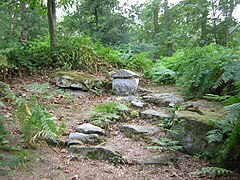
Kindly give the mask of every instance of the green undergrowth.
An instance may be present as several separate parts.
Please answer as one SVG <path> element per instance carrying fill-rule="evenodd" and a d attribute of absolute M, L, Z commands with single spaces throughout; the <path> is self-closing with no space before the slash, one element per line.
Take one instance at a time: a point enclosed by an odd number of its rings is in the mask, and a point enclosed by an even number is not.
<path fill-rule="evenodd" d="M 176 52 L 172 57 L 166 57 L 159 60 L 153 66 L 150 70 L 145 72 L 145 76 L 151 79 L 156 82 L 161 83 L 175 83 L 187 97 L 195 98 L 199 98 L 207 94 L 227 95 L 227 93 L 230 93 L 232 85 L 229 80 L 233 77 L 239 77 L 239 72 L 240 54 L 236 53 L 233 49 L 227 49 L 215 44 L 211 44 L 203 47 L 197 47 Z"/>
<path fill-rule="evenodd" d="M 44 69 L 49 70 L 55 69 L 68 70 L 76 70 L 90 73 L 95 74 L 108 74 L 109 71 L 115 68 L 120 69 L 125 68 L 137 71 L 142 72 L 149 69 L 153 65 L 152 60 L 148 59 L 148 54 L 144 52 L 138 54 L 131 52 L 125 52 L 107 47 L 105 47 L 99 42 L 93 43 L 90 37 L 81 35 L 77 36 L 63 36 L 59 37 L 58 47 L 51 49 L 49 47 L 49 37 L 47 37 L 26 42 L 18 47 L 12 48 L 7 49 L 9 50 L 2 50 L 2 54 L 0 51 L 0 69 L 3 73 L 2 80 L 10 73 L 10 70 L 17 70 L 17 72 L 25 71 L 31 72 L 40 71 Z"/>
<path fill-rule="evenodd" d="M 22 87 L 27 91 L 27 93 L 22 91 L 17 93 L 15 93 L 10 89 L 9 85 L 2 83 L 2 88 L 4 92 L 0 98 L 1 101 L 9 103 L 14 107 L 15 111 L 14 118 L 18 121 L 20 125 L 20 129 L 24 136 L 24 140 L 29 144 L 33 144 L 38 141 L 49 141 L 57 143 L 57 135 L 63 132 L 64 125 L 57 126 L 55 122 L 52 119 L 52 115 L 47 111 L 53 108 L 48 104 L 44 104 L 40 102 L 45 100 L 43 99 L 48 99 L 55 98 L 55 94 L 63 93 L 62 95 L 64 98 L 64 93 L 60 91 L 55 90 L 51 91 L 48 83 L 42 84 L 34 83 L 36 84 L 29 84 Z"/>
<path fill-rule="evenodd" d="M 127 106 L 118 102 L 107 102 L 105 103 L 99 104 L 95 106 L 94 110 L 92 112 L 92 117 L 90 120 L 90 122 L 103 128 L 109 127 L 108 126 L 109 124 L 115 122 L 121 118 L 129 109 Z"/>

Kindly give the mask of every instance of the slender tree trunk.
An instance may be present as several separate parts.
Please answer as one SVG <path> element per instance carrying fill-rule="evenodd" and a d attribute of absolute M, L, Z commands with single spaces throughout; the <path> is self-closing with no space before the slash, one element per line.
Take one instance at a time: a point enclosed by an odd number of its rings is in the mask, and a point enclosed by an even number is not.
<path fill-rule="evenodd" d="M 21 26 L 21 30 L 20 41 L 23 43 L 27 42 L 28 38 L 28 27 L 26 21 L 26 17 L 27 19 L 26 14 L 27 4 L 24 2 L 22 2 L 21 5 L 21 21 L 22 25 Z"/>
<path fill-rule="evenodd" d="M 159 7 L 155 7 L 155 9 L 153 11 L 153 25 L 154 33 L 153 37 L 155 37 L 156 33 L 157 35 L 158 29 L 158 19 L 159 11 Z"/>
<path fill-rule="evenodd" d="M 56 27 L 56 1 L 54 0 L 47 0 L 48 17 L 49 26 L 50 42 L 50 46 L 51 48 L 55 48 L 57 45 Z"/>

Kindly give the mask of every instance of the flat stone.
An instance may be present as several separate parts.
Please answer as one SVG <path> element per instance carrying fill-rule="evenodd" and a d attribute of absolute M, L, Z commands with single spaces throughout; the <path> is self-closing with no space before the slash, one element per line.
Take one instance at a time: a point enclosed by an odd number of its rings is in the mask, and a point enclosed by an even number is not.
<path fill-rule="evenodd" d="M 69 134 L 69 139 L 72 139 L 82 141 L 84 143 L 91 144 L 95 144 L 100 142 L 101 141 L 98 135 L 96 134 L 87 134 L 76 132 L 72 133 Z"/>
<path fill-rule="evenodd" d="M 71 146 L 70 145 L 69 150 L 74 153 L 78 153 L 81 156 L 85 158 L 87 158 L 99 160 L 107 160 L 111 161 L 115 163 L 120 163 L 124 162 L 123 157 L 117 152 L 112 150 L 105 147 L 99 147 L 95 146 L 91 147 L 73 146 Z"/>
<path fill-rule="evenodd" d="M 141 134 L 146 134 L 151 135 L 156 133 L 160 131 L 159 127 L 155 126 L 145 126 L 147 125 L 143 126 L 130 124 L 121 124 L 123 125 L 119 125 L 119 129 L 123 132 L 126 133 Z"/>
<path fill-rule="evenodd" d="M 142 97 L 145 101 L 153 103 L 164 106 L 168 106 L 173 107 L 180 104 L 183 104 L 184 101 L 182 97 L 178 95 L 176 95 L 173 93 L 164 93 L 160 94 L 155 93 L 145 96 Z"/>
<path fill-rule="evenodd" d="M 136 73 L 132 71 L 124 69 L 120 69 L 122 70 L 119 70 L 115 72 L 110 74 L 112 78 L 127 78 L 138 77 L 140 76 Z"/>
<path fill-rule="evenodd" d="M 79 132 L 87 134 L 98 134 L 103 135 L 107 134 L 104 132 L 106 131 L 101 128 L 97 126 L 93 125 L 89 123 L 85 123 L 83 124 L 78 127 L 77 127 L 76 131 Z"/>
<path fill-rule="evenodd" d="M 133 100 L 132 102 L 131 100 L 131 104 L 136 107 L 143 108 L 145 105 L 146 104 L 142 102 L 137 100 Z"/>
<path fill-rule="evenodd" d="M 155 118 L 166 119 L 170 119 L 171 117 L 171 116 L 161 112 L 150 109 L 145 111 L 144 111 L 140 113 L 141 115 L 142 116 L 148 118 Z"/>

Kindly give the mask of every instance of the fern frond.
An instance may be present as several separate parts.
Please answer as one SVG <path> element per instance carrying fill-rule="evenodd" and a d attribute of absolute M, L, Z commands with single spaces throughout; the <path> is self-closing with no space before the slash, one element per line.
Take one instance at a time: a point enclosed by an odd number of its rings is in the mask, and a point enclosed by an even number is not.
<path fill-rule="evenodd" d="M 236 111 L 240 112 L 240 103 L 236 103 L 225 107 L 226 110 L 231 111 L 231 112 Z"/>
<path fill-rule="evenodd" d="M 7 166 L 8 167 L 15 169 L 19 167 L 21 167 L 25 166 L 27 162 L 27 158 L 23 156 L 13 155 L 11 155 L 5 158 L 4 159 L 1 163 L 0 166 L 5 167 Z"/>
<path fill-rule="evenodd" d="M 152 146 L 148 146 L 148 148 L 161 149 L 168 149 L 173 151 L 177 150 L 181 150 L 182 148 L 183 147 L 177 144 L 180 142 L 172 140 L 168 138 L 162 138 L 159 140 L 153 142 L 157 145 Z"/>
<path fill-rule="evenodd" d="M 233 172 L 224 168 L 216 167 L 205 167 L 207 168 L 198 169 L 194 171 L 189 173 L 191 175 L 198 175 L 196 176 L 202 175 L 219 176 L 231 174 L 233 174 Z"/>
<path fill-rule="evenodd" d="M 216 142 L 221 142 L 223 139 L 223 134 L 221 130 L 217 129 L 213 129 L 213 130 L 207 132 L 207 136 L 208 140 L 209 143 Z"/>
<path fill-rule="evenodd" d="M 219 87 L 224 83 L 226 83 L 232 80 L 233 81 L 235 82 L 240 81 L 240 62 L 239 60 L 235 61 L 237 60 L 233 61 L 231 61 L 226 64 L 223 68 L 223 73 L 218 79 L 215 83 L 213 87 L 213 89 L 215 89 Z M 238 58 L 240 57 L 236 57 L 234 58 Z"/>

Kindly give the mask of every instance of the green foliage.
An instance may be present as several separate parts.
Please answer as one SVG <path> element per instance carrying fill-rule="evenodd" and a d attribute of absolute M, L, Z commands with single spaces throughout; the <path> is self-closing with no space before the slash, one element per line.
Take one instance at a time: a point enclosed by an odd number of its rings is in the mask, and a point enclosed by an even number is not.
<path fill-rule="evenodd" d="M 50 118 L 51 118 L 50 114 L 46 111 L 42 105 L 38 104 L 36 100 L 32 97 L 31 101 L 27 101 L 23 99 L 19 99 L 18 101 L 17 116 L 20 122 L 20 126 L 25 138 L 26 142 L 30 143 L 31 142 L 33 143 L 40 138 L 46 138 L 46 139 L 56 143 L 57 142 L 56 138 L 58 133 L 57 128 L 55 124 Z"/>
<path fill-rule="evenodd" d="M 224 84 L 231 82 L 236 82 L 240 80 L 240 55 L 238 54 L 233 54 L 233 57 L 228 58 L 230 59 L 234 59 L 231 61 L 227 61 L 229 62 L 225 63 L 222 69 L 223 69 L 223 73 L 221 75 L 217 80 L 214 85 L 213 88 L 215 88 L 215 89 L 223 85 Z"/>
<path fill-rule="evenodd" d="M 204 175 L 210 175 L 212 177 L 227 175 L 232 174 L 233 172 L 229 170 L 223 168 L 217 167 L 205 167 L 207 168 L 198 169 L 192 172 L 190 172 L 190 175 L 196 176 L 197 174 L 197 176 Z"/>
<path fill-rule="evenodd" d="M 14 104 L 17 98 L 16 94 L 12 91 L 9 85 L 0 81 L 0 101 L 3 107 L 4 105 L 5 107 L 4 102 L 7 102 L 12 101 Z"/>
<path fill-rule="evenodd" d="M 181 150 L 182 148 L 182 146 L 180 146 L 178 141 L 175 141 L 168 138 L 161 138 L 160 140 L 154 141 L 154 144 L 157 144 L 153 146 L 149 146 L 148 148 L 161 149 L 169 150 L 174 151 Z"/>
<path fill-rule="evenodd" d="M 151 70 L 145 73 L 145 76 L 148 78 L 152 79 L 154 82 L 159 83 L 170 83 L 174 81 L 175 73 L 174 71 L 169 69 L 162 65 L 162 63 L 156 63 L 151 69 Z"/>
<path fill-rule="evenodd" d="M 191 95 L 196 97 L 200 97 L 208 92 L 216 81 L 219 76 L 221 72 L 221 68 L 224 62 L 228 61 L 231 57 L 232 51 L 228 49 L 223 48 L 214 44 L 212 44 L 202 48 L 198 47 L 185 52 L 186 60 L 180 67 L 177 74 L 177 80 L 176 82 L 177 86 L 181 87 L 186 94 Z"/>
<path fill-rule="evenodd" d="M 15 70 L 15 66 L 14 64 L 10 64 L 7 60 L 7 57 L 4 55 L 5 51 L 4 51 L 3 55 L 1 51 L 0 50 L 0 80 L 5 80 L 7 79 L 7 75 L 14 71 Z"/>
<path fill-rule="evenodd" d="M 109 102 L 105 103 L 96 105 L 95 110 L 97 111 L 95 112 L 104 113 L 113 113 L 117 111 L 127 111 L 129 108 L 125 105 L 118 102 Z"/>
<path fill-rule="evenodd" d="M 75 69 L 79 69 L 87 71 L 96 73 L 101 70 L 106 70 L 107 63 L 105 59 L 98 58 L 100 57 L 96 54 L 91 46 L 91 42 L 89 38 L 80 36 L 76 36 L 74 37 L 62 37 L 60 41 L 58 46 L 53 50 L 49 50 L 49 39 L 30 41 L 24 45 L 20 48 L 14 49 L 10 51 L 10 52 L 6 54 L 9 62 L 16 65 L 20 69 L 25 68 L 26 70 L 41 69 L 46 67 L 49 68 Z"/>
<path fill-rule="evenodd" d="M 8 144 L 8 142 L 6 138 L 7 131 L 4 126 L 4 120 L 1 114 L 0 117 L 0 150 L 4 145 Z"/>
<path fill-rule="evenodd" d="M 175 83 L 176 76 L 176 72 L 184 61 L 186 61 L 186 58 L 184 57 L 184 53 L 179 51 L 179 52 L 174 53 L 172 57 L 165 57 L 155 63 L 149 71 L 146 71 L 144 75 L 148 78 L 149 78 L 155 82 L 162 83 Z"/>
<path fill-rule="evenodd" d="M 0 159 L 4 159 L 3 158 L 5 159 L 1 162 L 0 163 L 0 171 L 2 166 L 3 169 L 5 167 L 9 167 L 13 169 L 15 169 L 19 167 L 22 167 L 26 165 L 27 161 L 26 157 L 22 156 L 14 155 L 10 155 L 6 157 L 8 158 L 5 158 L 1 155 L 0 154 Z"/>
<path fill-rule="evenodd" d="M 63 98 L 63 100 L 68 102 L 72 100 L 72 96 L 67 92 L 65 92 L 61 89 L 56 89 L 52 90 L 50 89 L 50 85 L 47 81 L 47 83 L 41 84 L 37 83 L 24 85 L 26 86 L 23 87 L 29 90 L 28 91 L 32 94 L 33 94 L 37 97 L 45 98 L 47 99 L 54 98 L 55 95 L 61 95 Z"/>
<path fill-rule="evenodd" d="M 211 101 L 221 101 L 219 102 L 224 101 L 225 101 L 229 98 L 231 97 L 229 96 L 222 96 L 211 94 L 205 94 L 207 95 L 203 96 L 203 98 Z"/>
<path fill-rule="evenodd" d="M 118 102 L 106 102 L 108 103 L 104 103 L 96 105 L 95 109 L 94 110 L 92 113 L 93 116 L 90 121 L 93 123 L 101 124 L 102 122 L 106 124 L 108 124 L 117 120 L 124 114 L 124 112 L 128 111 L 129 108 L 125 105 Z"/>
<path fill-rule="evenodd" d="M 216 128 L 208 132 L 208 136 L 209 142 L 216 142 L 220 143 L 216 154 L 216 159 L 218 163 L 220 163 L 230 161 L 236 161 L 240 157 L 240 153 L 239 149 L 240 145 L 240 140 L 239 142 L 240 136 L 239 134 L 240 130 L 240 103 L 236 103 L 225 107 L 228 112 L 228 116 L 227 114 L 224 119 L 216 123 Z"/>
<path fill-rule="evenodd" d="M 143 52 L 135 55 L 133 54 L 126 59 L 124 59 L 124 63 L 123 63 L 125 68 L 128 69 L 134 70 L 139 72 L 143 72 L 148 70 L 152 67 L 153 63 L 148 57 L 148 53 Z"/>

